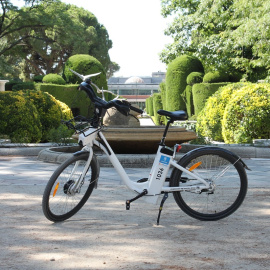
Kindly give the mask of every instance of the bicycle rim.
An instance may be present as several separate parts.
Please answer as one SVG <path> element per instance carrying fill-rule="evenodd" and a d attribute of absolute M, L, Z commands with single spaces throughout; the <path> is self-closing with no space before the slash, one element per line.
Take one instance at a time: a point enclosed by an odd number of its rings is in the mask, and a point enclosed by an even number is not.
<path fill-rule="evenodd" d="M 199 175 L 199 176 L 208 181 L 213 185 L 213 190 L 209 191 L 205 190 L 198 194 L 198 193 L 186 191 L 174 193 L 174 197 L 178 205 L 184 212 L 193 217 L 202 220 L 217 220 L 225 217 L 233 213 L 241 204 L 245 198 L 247 187 L 246 173 L 241 163 L 236 158 L 229 155 L 220 150 L 216 151 L 211 151 L 199 152 L 192 155 L 184 160 L 182 165 L 186 168 L 191 170 Z M 180 172 L 174 176 L 173 185 L 179 185 L 183 187 L 189 185 L 198 185 L 199 181 L 184 173 Z"/>

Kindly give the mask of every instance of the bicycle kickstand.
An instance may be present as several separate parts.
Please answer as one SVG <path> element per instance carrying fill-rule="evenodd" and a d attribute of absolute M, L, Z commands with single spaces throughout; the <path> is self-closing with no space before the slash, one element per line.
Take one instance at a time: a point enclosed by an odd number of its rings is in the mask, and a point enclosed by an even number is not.
<path fill-rule="evenodd" d="M 159 225 L 160 215 L 161 217 L 161 212 L 163 208 L 163 206 L 165 202 L 168 197 L 168 192 L 165 192 L 162 200 L 160 204 L 159 212 L 157 220 L 157 225 Z"/>
<path fill-rule="evenodd" d="M 134 198 L 126 201 L 126 210 L 130 210 L 130 203 L 140 198 L 148 193 L 148 192 L 145 188 L 142 193 L 139 194 Z"/>

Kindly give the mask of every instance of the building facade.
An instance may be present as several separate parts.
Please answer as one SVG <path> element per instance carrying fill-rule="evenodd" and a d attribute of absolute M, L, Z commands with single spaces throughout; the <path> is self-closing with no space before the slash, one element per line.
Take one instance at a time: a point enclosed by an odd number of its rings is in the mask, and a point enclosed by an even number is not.
<path fill-rule="evenodd" d="M 165 79 L 166 72 L 153 72 L 151 78 L 150 76 L 140 77 L 113 77 L 108 80 L 108 90 L 116 94 L 125 98 L 134 105 L 138 105 L 141 109 L 145 109 L 145 100 L 154 93 L 158 92 L 160 83 Z"/>

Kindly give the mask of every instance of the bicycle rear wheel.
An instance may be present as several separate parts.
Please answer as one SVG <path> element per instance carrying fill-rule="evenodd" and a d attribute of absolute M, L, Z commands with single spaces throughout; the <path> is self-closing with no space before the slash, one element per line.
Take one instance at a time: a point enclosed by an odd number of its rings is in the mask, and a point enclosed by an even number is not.
<path fill-rule="evenodd" d="M 245 169 L 242 162 L 237 156 L 226 150 L 212 147 L 205 147 L 192 151 L 183 157 L 178 163 L 185 168 L 191 170 L 205 180 L 211 183 L 214 187 L 212 191 L 204 190 L 199 194 L 191 191 L 173 192 L 174 198 L 179 207 L 187 214 L 192 217 L 200 220 L 211 221 L 218 220 L 227 217 L 237 210 L 244 200 L 247 190 L 247 178 Z M 170 186 L 183 186 L 198 185 L 199 181 L 193 178 L 187 174 L 177 169 L 174 169 L 171 176 Z"/>
<path fill-rule="evenodd" d="M 99 166 L 95 155 L 93 155 L 90 165 L 81 185 L 77 191 L 73 193 L 72 188 L 74 184 L 80 177 L 86 164 L 89 154 L 88 152 L 87 152 L 78 156 L 73 156 L 58 167 L 51 177 L 44 191 L 42 203 L 43 212 L 46 218 L 54 222 L 58 222 L 66 220 L 78 212 L 85 203 L 91 194 L 99 176 Z"/>

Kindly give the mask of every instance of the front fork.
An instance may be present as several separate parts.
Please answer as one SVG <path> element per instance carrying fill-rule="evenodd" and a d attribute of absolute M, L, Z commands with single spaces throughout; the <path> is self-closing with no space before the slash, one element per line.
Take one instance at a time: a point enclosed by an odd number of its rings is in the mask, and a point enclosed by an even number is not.
<path fill-rule="evenodd" d="M 89 156 L 82 172 L 78 179 L 75 182 L 70 188 L 69 192 L 71 193 L 69 194 L 74 194 L 79 192 L 82 184 L 84 180 L 86 174 L 90 165 L 93 155 L 93 151 L 92 147 L 87 147 L 87 152 L 89 152 Z M 75 172 L 76 172 L 79 165 L 80 161 L 76 161 L 76 162 L 73 168 L 69 178 L 67 181 L 71 180 Z M 81 152 L 83 153 L 83 149 Z"/>

